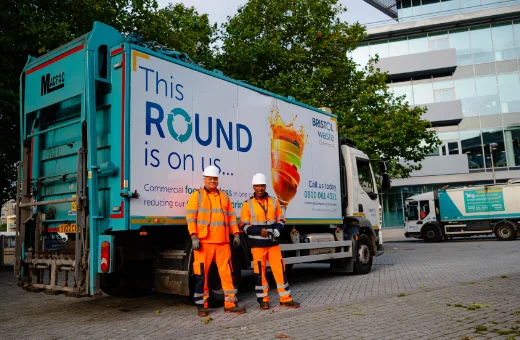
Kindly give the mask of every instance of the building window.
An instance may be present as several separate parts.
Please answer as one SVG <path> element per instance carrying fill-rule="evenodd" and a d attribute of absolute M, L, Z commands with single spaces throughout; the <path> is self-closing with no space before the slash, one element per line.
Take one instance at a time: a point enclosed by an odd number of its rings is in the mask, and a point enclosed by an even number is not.
<path fill-rule="evenodd" d="M 440 4 L 440 0 L 422 0 L 422 10 L 423 14 L 429 14 L 436 13 L 440 12 L 441 8 Z"/>
<path fill-rule="evenodd" d="M 520 166 L 520 126 L 510 126 L 505 128 L 504 134 L 505 138 L 505 145 L 509 168 Z"/>
<path fill-rule="evenodd" d="M 470 42 L 469 33 L 469 29 L 463 29 L 465 30 L 450 31 L 449 36 L 449 46 L 452 46 L 456 48 L 457 62 L 459 66 L 472 64 L 471 46 Z"/>
<path fill-rule="evenodd" d="M 449 45 L 448 38 L 441 38 L 443 39 L 429 40 L 429 50 L 431 51 L 447 49 L 449 48 Z"/>
<path fill-rule="evenodd" d="M 520 112 L 520 82 L 519 75 L 516 71 L 515 73 L 501 74 L 497 76 L 498 80 L 498 84 L 500 96 L 501 108 L 502 113 Z"/>
<path fill-rule="evenodd" d="M 491 76 L 477 77 L 475 79 L 478 98 L 479 108 L 480 115 L 484 115 L 495 114 L 500 113 L 500 109 L 498 92 L 496 76 L 494 75 L 489 75 Z"/>
<path fill-rule="evenodd" d="M 454 81 L 454 86 L 456 94 L 456 98 L 461 101 L 463 114 L 464 117 L 478 116 L 478 101 L 476 95 L 476 91 L 475 82 L 474 78 L 469 78 L 467 79 L 460 79 Z"/>
<path fill-rule="evenodd" d="M 438 137 L 441 141 L 440 152 L 441 157 L 442 156 L 460 154 L 459 137 L 459 132 L 457 131 L 455 132 L 450 132 L 438 133 Z"/>
<path fill-rule="evenodd" d="M 426 82 L 428 83 L 413 84 L 413 90 L 415 105 L 418 105 L 432 103 L 434 102 L 433 94 L 433 90 L 432 83 L 430 82 Z"/>
<path fill-rule="evenodd" d="M 407 38 L 398 38 L 400 39 L 396 39 L 390 40 L 389 45 L 389 56 L 398 56 L 405 55 L 409 54 L 408 49 L 408 42 Z"/>
<path fill-rule="evenodd" d="M 408 101 L 409 105 L 414 105 L 413 92 L 412 85 L 405 85 L 395 86 L 399 84 L 400 83 L 396 84 L 391 84 L 390 89 L 394 92 L 395 96 L 405 96 L 405 100 Z"/>
<path fill-rule="evenodd" d="M 460 9 L 461 3 L 460 5 L 460 0 L 454 0 L 456 1 L 450 0 L 442 0 L 441 3 L 441 7 L 443 12 L 452 11 L 459 9 Z M 454 13 L 450 13 L 448 14 L 452 14 Z"/>
<path fill-rule="evenodd" d="M 433 83 L 434 95 L 434 101 L 437 102 L 441 102 L 452 101 L 455 99 L 455 95 L 453 82 L 449 76 L 450 80 L 439 81 L 435 81 L 435 78 Z"/>
<path fill-rule="evenodd" d="M 419 35 L 417 36 L 413 36 L 409 37 L 409 42 L 408 40 L 410 54 L 426 52 L 428 51 L 428 43 L 427 36 L 425 35 Z"/>
<path fill-rule="evenodd" d="M 473 56 L 473 60 L 474 64 L 485 63 L 494 61 L 493 45 L 491 37 L 491 30 L 489 26 L 479 26 L 481 27 L 470 28 L 471 43 L 471 47 Z"/>
<path fill-rule="evenodd" d="M 370 56 L 375 57 L 377 53 L 380 59 L 385 58 L 389 56 L 388 42 L 385 40 L 386 41 L 375 42 L 370 44 Z"/>
<path fill-rule="evenodd" d="M 513 28 L 515 40 L 516 49 L 517 51 L 517 55 L 519 55 L 520 57 L 520 21 L 514 21 Z"/>
<path fill-rule="evenodd" d="M 409 17 L 413 16 L 413 12 L 411 2 L 411 0 L 403 0 L 401 1 L 402 7 L 400 11 L 401 15 L 398 17 Z"/>
<path fill-rule="evenodd" d="M 497 24 L 493 25 L 492 30 L 492 37 L 493 41 L 495 61 L 499 61 L 516 59 L 516 51 L 514 46 L 514 42 L 513 27 L 510 21 L 507 23 Z"/>
<path fill-rule="evenodd" d="M 468 165 L 469 169 L 479 169 L 484 168 L 484 159 L 483 155 L 482 146 L 481 134 L 479 130 L 469 130 L 465 131 L 460 131 L 460 135 L 461 147 L 462 154 L 466 154 L 468 158 Z"/>
<path fill-rule="evenodd" d="M 493 160 L 494 166 L 495 168 L 507 166 L 507 161 L 505 149 L 504 144 L 504 139 L 502 129 L 488 129 L 482 130 L 483 144 L 485 157 L 486 167 L 491 168 L 491 163 L 490 144 L 495 143 L 498 145 L 491 149 Z"/>
<path fill-rule="evenodd" d="M 368 64 L 369 58 L 369 48 L 368 43 L 360 43 L 357 48 L 351 52 L 351 59 L 362 67 L 366 66 Z"/>
<path fill-rule="evenodd" d="M 464 8 L 472 8 L 479 7 L 480 3 L 480 0 L 461 0 L 463 9 Z"/>
<path fill-rule="evenodd" d="M 437 89 L 439 90 L 434 90 L 434 96 L 435 102 L 440 102 L 453 101 L 455 97 L 454 93 L 454 89 Z"/>

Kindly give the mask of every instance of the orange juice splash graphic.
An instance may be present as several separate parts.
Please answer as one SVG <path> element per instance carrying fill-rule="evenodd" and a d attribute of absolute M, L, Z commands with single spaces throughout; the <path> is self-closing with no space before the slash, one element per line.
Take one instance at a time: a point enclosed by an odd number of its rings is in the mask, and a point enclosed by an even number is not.
<path fill-rule="evenodd" d="M 304 127 L 300 126 L 299 132 L 293 126 L 297 116 L 294 116 L 290 123 L 286 125 L 280 116 L 278 109 L 274 108 L 271 112 L 269 119 L 271 130 L 271 174 L 273 189 L 282 206 L 286 208 L 289 202 L 293 199 L 296 194 L 300 179 L 301 161 L 305 145 L 307 140 Z"/>

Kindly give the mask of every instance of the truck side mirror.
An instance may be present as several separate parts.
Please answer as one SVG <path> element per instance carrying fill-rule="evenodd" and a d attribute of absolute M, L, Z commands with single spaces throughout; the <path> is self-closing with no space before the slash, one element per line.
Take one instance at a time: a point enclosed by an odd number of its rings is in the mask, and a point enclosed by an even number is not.
<path fill-rule="evenodd" d="M 380 172 L 382 173 L 386 173 L 388 170 L 388 162 L 384 161 L 382 161 L 378 163 Z"/>
<path fill-rule="evenodd" d="M 391 187 L 391 184 L 390 177 L 388 174 L 384 173 L 382 175 L 382 181 L 381 185 L 382 193 L 384 193 L 388 191 Z"/>

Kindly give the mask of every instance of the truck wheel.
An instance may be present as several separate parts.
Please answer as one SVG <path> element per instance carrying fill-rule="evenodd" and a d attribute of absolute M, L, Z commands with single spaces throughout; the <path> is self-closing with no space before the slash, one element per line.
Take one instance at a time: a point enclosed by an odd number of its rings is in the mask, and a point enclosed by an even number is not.
<path fill-rule="evenodd" d="M 507 241 L 514 240 L 516 237 L 516 231 L 514 227 L 510 223 L 504 222 L 498 224 L 495 229 L 495 234 L 497 238 L 501 241 Z"/>
<path fill-rule="evenodd" d="M 422 231 L 422 238 L 423 238 L 425 242 L 430 243 L 439 242 L 441 239 L 440 229 L 433 225 L 428 225 L 430 226 L 425 226 Z"/>
<path fill-rule="evenodd" d="M 369 273 L 371 269 L 373 260 L 373 251 L 371 251 L 372 247 L 372 243 L 367 235 L 361 234 L 357 242 L 358 248 L 356 259 L 354 263 L 354 274 L 363 275 Z"/>

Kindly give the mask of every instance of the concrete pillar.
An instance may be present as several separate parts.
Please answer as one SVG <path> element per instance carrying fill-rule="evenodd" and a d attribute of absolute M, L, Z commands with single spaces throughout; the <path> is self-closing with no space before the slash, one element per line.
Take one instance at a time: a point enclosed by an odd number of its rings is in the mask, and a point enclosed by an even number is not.
<path fill-rule="evenodd" d="M 512 136 L 511 131 L 505 131 L 505 148 L 508 164 L 509 167 L 513 167 L 516 166 L 514 150 L 513 144 L 513 140 Z"/>

